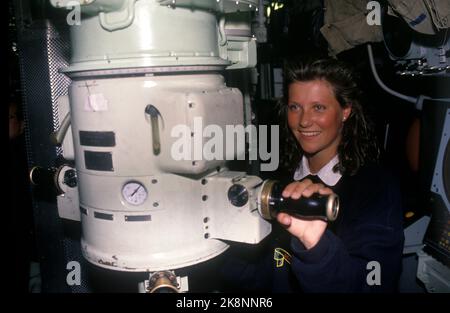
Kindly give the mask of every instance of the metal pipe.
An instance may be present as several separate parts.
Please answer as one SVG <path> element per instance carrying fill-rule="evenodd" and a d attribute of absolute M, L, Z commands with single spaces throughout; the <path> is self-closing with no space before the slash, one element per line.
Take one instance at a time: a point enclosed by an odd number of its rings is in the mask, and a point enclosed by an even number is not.
<path fill-rule="evenodd" d="M 405 95 L 400 93 L 393 90 L 388 87 L 383 83 L 378 75 L 375 65 L 373 55 L 372 48 L 370 44 L 368 44 L 367 47 L 370 64 L 371 69 L 373 73 L 375 79 L 381 88 L 390 94 L 401 99 L 415 104 L 418 100 L 417 98 Z"/>

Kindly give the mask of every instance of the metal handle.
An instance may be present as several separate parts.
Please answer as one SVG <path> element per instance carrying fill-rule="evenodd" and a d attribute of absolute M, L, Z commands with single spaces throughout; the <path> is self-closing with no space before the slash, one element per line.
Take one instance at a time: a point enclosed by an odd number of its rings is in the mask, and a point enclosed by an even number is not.
<path fill-rule="evenodd" d="M 100 24 L 105 30 L 112 31 L 125 28 L 131 25 L 134 19 L 135 12 L 134 7 L 136 0 L 128 0 L 128 2 L 124 11 L 126 11 L 126 17 L 124 20 L 113 22 L 108 22 L 107 20 L 107 16 L 115 12 L 108 13 L 100 12 L 99 15 Z"/>
<path fill-rule="evenodd" d="M 221 46 L 225 46 L 227 43 L 227 37 L 225 31 L 225 18 L 223 15 L 220 19 L 219 24 L 219 45 Z"/>
<path fill-rule="evenodd" d="M 64 118 L 61 124 L 59 129 L 51 134 L 50 138 L 53 144 L 57 146 L 61 146 L 63 142 L 69 128 L 71 124 L 71 116 L 69 111 Z"/>
<path fill-rule="evenodd" d="M 159 111 L 155 106 L 151 105 L 147 105 L 145 109 L 145 113 L 149 115 L 150 115 L 150 119 L 152 132 L 152 141 L 153 151 L 154 155 L 159 155 L 159 154 L 161 150 L 161 146 L 159 130 L 159 125 L 158 116 L 162 117 Z"/>

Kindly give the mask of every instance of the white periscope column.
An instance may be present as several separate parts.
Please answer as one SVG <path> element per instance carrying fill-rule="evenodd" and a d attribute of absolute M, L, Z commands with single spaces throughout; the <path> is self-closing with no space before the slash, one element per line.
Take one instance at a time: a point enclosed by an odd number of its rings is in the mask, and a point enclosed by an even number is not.
<path fill-rule="evenodd" d="M 77 175 L 82 229 L 82 251 L 87 260 L 99 266 L 120 271 L 153 271 L 172 270 L 203 262 L 225 251 L 229 246 L 220 239 L 257 243 L 270 232 L 270 225 L 255 212 L 256 203 L 253 198 L 234 207 L 227 196 L 230 186 L 240 179 L 249 190 L 258 185 L 260 178 L 244 179 L 242 173 L 226 173 L 223 169 L 226 163 L 224 158 L 209 160 L 194 154 L 194 143 L 205 144 L 202 129 L 197 129 L 196 122 L 200 120 L 204 126 L 215 125 L 224 133 L 227 125 L 243 125 L 243 97 L 238 89 L 226 87 L 223 76 L 217 73 L 232 63 L 219 57 L 220 26 L 215 13 L 223 7 L 193 9 L 186 6 L 173 7 L 156 0 L 135 0 L 111 1 L 109 9 L 103 7 L 104 0 L 91 0 L 81 7 L 84 14 L 80 26 L 71 26 L 71 41 L 72 57 L 70 66 L 63 71 L 73 79 L 69 90 L 71 126 Z M 181 141 L 184 147 L 192 147 L 187 159 L 177 159 L 172 148 Z M 181 137 L 172 131 L 179 126 L 189 129 L 187 136 Z M 231 219 L 235 221 L 225 230 L 220 225 Z M 245 151 L 237 148 L 234 155 L 242 155 Z M 251 229 L 244 231 L 249 224 Z"/>
<path fill-rule="evenodd" d="M 224 160 L 195 160 L 191 157 L 185 160 L 175 160 L 171 155 L 172 146 L 179 137 L 171 137 L 171 130 L 179 124 L 194 130 L 194 118 L 201 116 L 204 123 L 219 125 L 224 130 L 229 118 L 241 125 L 243 117 L 235 114 L 242 111 L 242 97 L 238 90 L 225 87 L 222 76 L 215 74 L 109 78 L 75 81 L 70 88 L 72 108 L 72 127 L 79 186 L 81 217 L 83 225 L 83 251 L 88 259 L 102 265 L 132 270 L 147 270 L 151 271 L 188 266 L 208 259 L 225 250 L 227 245 L 218 240 L 205 240 L 203 230 L 205 217 L 199 180 L 189 178 L 198 173 L 205 173 L 225 164 Z M 152 127 L 152 116 L 146 111 L 150 105 L 157 110 L 159 153 L 154 150 L 155 133 Z M 193 147 L 193 139 L 189 130 L 186 146 Z M 182 172 L 185 176 L 173 174 Z"/>

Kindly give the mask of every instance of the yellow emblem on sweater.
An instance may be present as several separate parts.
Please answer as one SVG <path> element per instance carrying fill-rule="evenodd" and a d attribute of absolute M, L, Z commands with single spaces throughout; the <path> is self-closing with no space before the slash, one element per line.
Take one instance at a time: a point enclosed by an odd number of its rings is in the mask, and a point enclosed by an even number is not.
<path fill-rule="evenodd" d="M 289 264 L 291 264 L 291 254 L 289 253 L 285 250 L 281 248 L 275 248 L 274 251 L 274 259 L 276 262 L 276 267 L 281 267 L 284 265 L 284 261 L 285 261 Z"/>

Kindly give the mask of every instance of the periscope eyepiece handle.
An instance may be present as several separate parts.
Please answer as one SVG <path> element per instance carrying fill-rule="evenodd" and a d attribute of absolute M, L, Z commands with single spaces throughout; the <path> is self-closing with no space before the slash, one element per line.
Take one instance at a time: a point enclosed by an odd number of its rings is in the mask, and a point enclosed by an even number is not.
<path fill-rule="evenodd" d="M 281 194 L 285 187 L 286 186 L 277 181 L 271 180 L 266 180 L 263 184 L 260 196 L 260 212 L 263 217 L 267 219 L 274 219 L 279 212 L 287 213 L 297 218 L 310 220 L 315 219 L 320 219 L 331 222 L 337 219 L 339 209 L 339 198 L 336 194 L 324 195 L 316 193 L 308 197 L 302 197 L 298 199 L 284 198 Z"/>

